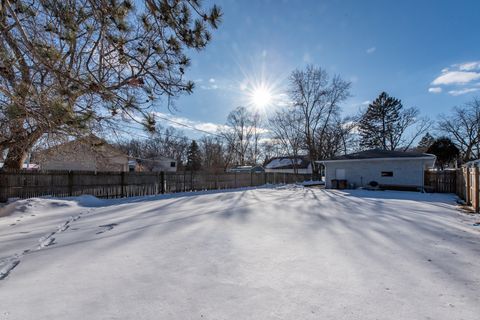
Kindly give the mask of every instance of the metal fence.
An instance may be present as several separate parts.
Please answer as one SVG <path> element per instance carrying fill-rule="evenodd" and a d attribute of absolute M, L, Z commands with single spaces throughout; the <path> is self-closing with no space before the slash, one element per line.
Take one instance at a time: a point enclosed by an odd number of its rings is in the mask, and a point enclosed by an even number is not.
<path fill-rule="evenodd" d="M 311 179 L 311 175 L 299 174 L 277 173 L 223 173 L 217 174 L 202 172 L 95 172 L 69 171 L 43 171 L 5 170 L 0 172 L 0 202 L 4 202 L 11 198 L 27 198 L 43 196 L 52 196 L 57 197 L 76 196 L 87 194 L 102 198 L 113 198 L 152 195 L 165 193 L 246 187 L 260 186 L 266 184 L 280 184 L 300 182 Z"/>

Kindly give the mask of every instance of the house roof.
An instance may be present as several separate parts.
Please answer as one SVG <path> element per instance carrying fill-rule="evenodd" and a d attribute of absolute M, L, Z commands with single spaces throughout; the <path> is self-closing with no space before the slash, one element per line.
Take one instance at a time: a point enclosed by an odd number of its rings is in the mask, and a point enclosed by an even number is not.
<path fill-rule="evenodd" d="M 376 149 L 373 149 L 350 154 L 339 156 L 324 160 L 318 162 L 331 161 L 354 160 L 381 159 L 410 159 L 414 158 L 435 159 L 435 156 L 431 154 L 416 152 L 411 152 L 395 151 Z"/>
<path fill-rule="evenodd" d="M 263 172 L 264 170 L 262 166 L 235 166 L 237 167 L 230 168 L 225 171 L 230 172 L 258 172 L 262 171 Z"/>
<path fill-rule="evenodd" d="M 79 137 L 79 138 L 55 145 L 45 149 L 38 150 L 33 153 L 34 156 L 40 156 L 58 152 L 63 153 L 67 152 L 68 153 L 72 152 L 68 148 L 72 146 L 81 145 L 89 147 L 93 151 L 100 153 L 104 153 L 108 150 L 109 151 L 117 156 L 123 156 L 128 157 L 125 153 L 116 147 L 110 144 L 105 140 L 94 135 L 87 135 L 89 136 Z"/>
<path fill-rule="evenodd" d="M 288 156 L 286 157 L 275 157 L 271 159 L 266 163 L 265 168 L 266 169 L 293 169 L 295 163 L 296 168 L 299 169 L 307 169 L 310 164 L 309 158 L 305 156 L 301 156 L 295 157 Z"/>

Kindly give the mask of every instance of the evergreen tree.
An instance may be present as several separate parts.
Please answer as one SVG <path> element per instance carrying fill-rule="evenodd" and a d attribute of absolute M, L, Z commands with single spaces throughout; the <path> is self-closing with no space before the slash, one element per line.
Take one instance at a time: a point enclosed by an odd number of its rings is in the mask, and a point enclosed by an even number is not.
<path fill-rule="evenodd" d="M 437 157 L 436 161 L 436 165 L 442 169 L 455 161 L 459 157 L 460 153 L 459 149 L 455 145 L 448 137 L 441 137 L 436 139 L 434 143 L 428 148 L 427 153 L 433 154 Z"/>
<path fill-rule="evenodd" d="M 427 132 L 422 138 L 419 143 L 417 147 L 417 150 L 421 152 L 425 152 L 432 146 L 435 141 L 435 138 Z"/>
<path fill-rule="evenodd" d="M 360 146 L 364 149 L 372 149 L 377 148 L 385 150 L 394 150 L 396 146 L 392 138 L 395 134 L 396 124 L 400 121 L 401 117 L 402 104 L 400 100 L 389 96 L 386 92 L 382 92 L 377 99 L 372 102 L 368 107 L 365 113 L 361 117 L 359 122 L 360 140 Z"/>
<path fill-rule="evenodd" d="M 192 171 L 196 171 L 200 170 L 202 161 L 200 150 L 198 145 L 196 141 L 194 140 L 193 140 L 189 147 L 187 154 L 187 164 L 186 166 L 187 170 Z"/>
<path fill-rule="evenodd" d="M 402 102 L 398 99 L 389 96 L 386 92 L 382 92 L 368 107 L 364 114 L 360 118 L 358 125 L 360 133 L 360 147 L 363 149 L 371 149 L 394 150 L 400 147 L 408 148 L 414 140 L 405 141 L 405 133 L 408 128 L 417 122 L 417 118 L 419 111 L 415 108 L 411 108 L 403 109 Z"/>

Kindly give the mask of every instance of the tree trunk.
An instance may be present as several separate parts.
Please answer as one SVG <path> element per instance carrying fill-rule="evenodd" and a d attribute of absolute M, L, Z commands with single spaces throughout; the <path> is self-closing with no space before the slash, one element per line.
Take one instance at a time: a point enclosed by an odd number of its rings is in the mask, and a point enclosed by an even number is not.
<path fill-rule="evenodd" d="M 41 133 L 37 132 L 33 132 L 27 135 L 24 139 L 9 146 L 7 155 L 4 162 L 4 169 L 22 169 L 25 161 L 27 157 L 29 152 L 33 146 L 41 136 Z"/>
<path fill-rule="evenodd" d="M 4 168 L 7 169 L 21 169 L 23 168 L 23 164 L 26 159 L 28 154 L 28 149 L 22 144 L 17 144 L 19 143 L 16 144 L 11 146 L 8 151 L 7 156 L 4 163 Z"/>

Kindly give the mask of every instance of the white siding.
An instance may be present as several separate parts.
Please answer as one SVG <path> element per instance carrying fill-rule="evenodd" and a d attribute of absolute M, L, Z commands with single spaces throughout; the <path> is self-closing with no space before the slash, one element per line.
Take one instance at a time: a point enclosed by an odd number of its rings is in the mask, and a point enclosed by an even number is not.
<path fill-rule="evenodd" d="M 371 181 L 375 181 L 381 184 L 387 185 L 416 186 L 423 186 L 424 167 L 433 165 L 433 160 L 418 159 L 407 159 L 403 160 L 397 159 L 382 159 L 380 160 L 364 160 L 328 162 L 324 163 L 326 171 L 325 176 L 326 187 L 331 189 L 331 180 L 338 178 L 335 176 L 338 169 L 345 169 L 345 178 L 349 185 L 353 183 L 355 187 L 364 187 Z M 394 172 L 392 177 L 382 176 L 383 171 L 388 172 Z"/>

